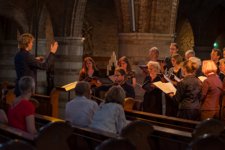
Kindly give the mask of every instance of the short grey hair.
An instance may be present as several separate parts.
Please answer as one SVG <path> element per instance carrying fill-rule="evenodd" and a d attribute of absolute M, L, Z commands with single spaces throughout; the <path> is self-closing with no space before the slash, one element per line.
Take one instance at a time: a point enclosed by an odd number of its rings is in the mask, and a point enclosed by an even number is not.
<path fill-rule="evenodd" d="M 22 76 L 24 77 L 20 78 L 19 82 L 18 86 L 19 84 L 19 89 L 21 93 L 22 94 L 33 93 L 35 90 L 35 84 L 34 79 L 30 76 Z"/>
<path fill-rule="evenodd" d="M 198 69 L 201 65 L 201 59 L 197 57 L 190 57 L 189 60 L 197 64 L 198 65 Z"/>
<path fill-rule="evenodd" d="M 75 94 L 78 96 L 84 96 L 88 93 L 90 93 L 90 86 L 88 82 L 84 81 L 78 81 L 78 83 L 76 85 L 75 90 Z"/>
<path fill-rule="evenodd" d="M 126 96 L 124 89 L 119 85 L 117 86 L 112 86 L 108 91 L 106 94 L 105 103 L 115 103 L 120 104 L 122 105 Z"/>
<path fill-rule="evenodd" d="M 188 50 L 185 52 L 185 56 L 189 54 L 193 54 L 191 55 L 195 56 L 195 51 L 193 50 Z"/>
<path fill-rule="evenodd" d="M 150 61 L 147 63 L 148 69 L 151 65 L 152 66 L 156 69 L 157 73 L 160 73 L 160 68 L 161 70 L 160 65 L 158 62 L 154 61 Z"/>

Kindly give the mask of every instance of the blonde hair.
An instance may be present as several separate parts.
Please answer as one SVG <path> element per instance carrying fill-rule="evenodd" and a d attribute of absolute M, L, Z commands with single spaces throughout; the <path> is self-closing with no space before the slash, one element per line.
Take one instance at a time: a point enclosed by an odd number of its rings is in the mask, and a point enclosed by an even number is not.
<path fill-rule="evenodd" d="M 191 57 L 187 60 L 189 60 L 196 63 L 198 65 L 198 69 L 201 65 L 201 60 L 199 58 L 195 57 Z"/>
<path fill-rule="evenodd" d="M 27 48 L 29 43 L 33 41 L 34 39 L 33 35 L 29 33 L 25 33 L 21 35 L 18 40 L 18 47 L 21 49 L 26 49 Z"/>
<path fill-rule="evenodd" d="M 153 66 L 157 72 L 158 73 L 160 73 L 160 68 L 161 70 L 159 63 L 154 61 L 149 61 L 147 65 L 149 69 L 150 66 Z"/>
<path fill-rule="evenodd" d="M 217 67 L 214 61 L 210 60 L 204 60 L 202 64 L 202 72 L 206 75 L 210 74 L 211 73 L 217 73 Z"/>

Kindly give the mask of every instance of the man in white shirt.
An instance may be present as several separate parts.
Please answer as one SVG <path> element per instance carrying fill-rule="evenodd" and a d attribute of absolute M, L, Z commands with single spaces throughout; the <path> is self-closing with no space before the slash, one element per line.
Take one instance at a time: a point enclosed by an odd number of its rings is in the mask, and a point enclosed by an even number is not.
<path fill-rule="evenodd" d="M 94 114 L 98 107 L 98 105 L 95 101 L 88 99 L 90 96 L 90 86 L 88 82 L 83 81 L 79 81 L 76 86 L 75 89 L 75 91 L 76 97 L 72 100 L 68 102 L 67 101 L 65 112 L 65 119 L 70 122 L 71 122 L 72 125 L 76 125 L 84 127 L 88 127 L 92 120 Z"/>

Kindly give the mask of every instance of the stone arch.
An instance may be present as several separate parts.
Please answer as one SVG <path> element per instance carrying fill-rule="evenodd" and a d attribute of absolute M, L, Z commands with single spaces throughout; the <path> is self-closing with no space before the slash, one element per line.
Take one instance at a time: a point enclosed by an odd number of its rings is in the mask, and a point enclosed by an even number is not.
<path fill-rule="evenodd" d="M 185 20 L 180 21 L 177 26 L 176 33 L 176 37 L 175 41 L 179 46 L 179 53 L 183 55 L 185 52 L 186 51 L 190 49 L 193 49 L 194 45 L 194 36 L 193 32 L 192 27 L 188 19 L 183 19 Z"/>

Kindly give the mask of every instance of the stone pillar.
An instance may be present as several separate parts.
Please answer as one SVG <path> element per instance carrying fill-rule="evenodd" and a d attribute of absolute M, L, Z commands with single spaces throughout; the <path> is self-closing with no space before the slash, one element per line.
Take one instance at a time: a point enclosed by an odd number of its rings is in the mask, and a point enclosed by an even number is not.
<path fill-rule="evenodd" d="M 18 45 L 16 40 L 1 40 L 0 43 L 0 69 L 1 67 L 0 76 L 0 82 L 5 81 L 7 81 L 11 83 L 15 83 L 16 77 L 16 73 L 14 67 L 14 59 L 16 52 L 17 54 L 18 49 Z"/>
<path fill-rule="evenodd" d="M 56 39 L 59 43 L 59 48 L 56 55 L 57 55 L 56 63 L 55 66 L 56 72 L 55 76 L 56 74 L 55 80 L 56 78 L 56 84 L 61 85 L 66 84 L 70 82 L 73 82 L 78 79 L 79 72 L 82 67 L 83 47 L 83 41 L 82 37 L 66 37 L 64 38 L 56 38 Z"/>
<path fill-rule="evenodd" d="M 37 78 L 36 93 L 46 94 L 47 81 L 46 80 L 46 70 L 42 70 L 38 69 L 37 72 Z M 37 52 L 37 56 L 41 56 L 46 57 L 49 53 L 49 48 L 47 48 L 47 46 L 46 39 L 38 39 L 38 45 Z M 33 47 L 32 53 L 35 55 L 35 44 Z"/>
<path fill-rule="evenodd" d="M 173 35 L 169 34 L 162 34 L 144 33 L 120 33 L 119 36 L 119 50 L 118 55 L 119 57 L 123 56 L 127 56 L 133 64 L 140 64 L 139 62 L 145 62 L 148 56 L 148 51 L 151 47 L 155 46 L 159 48 L 160 53 L 160 57 L 162 57 L 162 58 L 168 55 L 169 55 L 169 47 L 170 43 L 174 40 L 173 37 Z"/>

